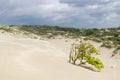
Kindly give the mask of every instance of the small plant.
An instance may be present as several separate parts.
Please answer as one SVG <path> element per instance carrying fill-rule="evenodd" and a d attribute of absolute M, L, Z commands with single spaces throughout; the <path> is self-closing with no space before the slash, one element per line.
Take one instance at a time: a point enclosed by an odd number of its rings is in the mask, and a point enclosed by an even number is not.
<path fill-rule="evenodd" d="M 104 68 L 104 66 L 100 59 L 92 56 L 94 54 L 98 55 L 99 54 L 100 54 L 98 50 L 91 44 L 89 43 L 85 43 L 81 42 L 80 44 L 72 44 L 71 51 L 69 57 L 69 62 L 75 64 L 76 64 L 76 61 L 79 60 L 80 61 L 79 65 L 86 64 L 87 63 L 92 65 L 99 70 L 102 70 L 100 69 Z"/>
<path fill-rule="evenodd" d="M 102 45 L 101 46 L 101 47 L 112 48 L 114 46 L 112 42 L 110 41 L 104 41 Z"/>
<path fill-rule="evenodd" d="M 84 40 L 87 41 L 92 39 L 89 37 L 85 37 Z"/>
<path fill-rule="evenodd" d="M 98 38 L 92 38 L 93 41 L 97 42 L 101 42 L 102 41 Z"/>
<path fill-rule="evenodd" d="M 120 55 L 120 46 L 117 46 L 113 52 L 112 56 L 110 57 L 113 57 L 118 54 Z"/>

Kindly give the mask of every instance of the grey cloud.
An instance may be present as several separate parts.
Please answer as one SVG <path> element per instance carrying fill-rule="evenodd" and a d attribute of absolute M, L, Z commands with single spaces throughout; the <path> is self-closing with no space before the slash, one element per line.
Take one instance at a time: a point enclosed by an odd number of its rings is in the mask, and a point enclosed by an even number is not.
<path fill-rule="evenodd" d="M 101 26 L 105 27 L 106 26 L 108 27 L 115 26 L 115 27 L 120 25 L 120 23 L 118 22 L 120 19 L 120 1 L 118 0 L 35 0 L 0 0 L 0 18 L 1 16 L 0 23 L 3 24 L 11 24 L 46 24 L 67 26 L 75 26 L 79 27 L 80 26 L 84 26 L 89 27 L 87 26 L 94 27 Z"/>

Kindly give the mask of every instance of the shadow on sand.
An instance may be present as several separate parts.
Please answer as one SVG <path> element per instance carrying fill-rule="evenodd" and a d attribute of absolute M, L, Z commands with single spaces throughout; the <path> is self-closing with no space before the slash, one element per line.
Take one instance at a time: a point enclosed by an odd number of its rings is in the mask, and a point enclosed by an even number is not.
<path fill-rule="evenodd" d="M 88 65 L 84 65 L 76 64 L 72 64 L 78 66 L 79 66 L 86 69 L 96 72 L 100 72 L 100 71 Z"/>
<path fill-rule="evenodd" d="M 96 72 L 100 72 L 94 68 L 87 65 L 77 65 L 79 66 L 86 69 Z"/>

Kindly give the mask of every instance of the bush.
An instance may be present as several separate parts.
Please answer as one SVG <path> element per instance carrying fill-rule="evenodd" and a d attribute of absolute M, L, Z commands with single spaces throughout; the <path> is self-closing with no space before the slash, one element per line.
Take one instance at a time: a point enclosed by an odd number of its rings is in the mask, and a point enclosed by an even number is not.
<path fill-rule="evenodd" d="M 93 41 L 97 42 L 101 42 L 102 41 L 98 38 L 92 38 Z"/>
<path fill-rule="evenodd" d="M 114 47 L 112 42 L 110 41 L 104 41 L 102 45 L 100 46 L 103 47 L 110 48 Z"/>
<path fill-rule="evenodd" d="M 113 57 L 119 53 L 120 55 L 120 46 L 117 46 L 113 52 L 112 57 Z"/>
<path fill-rule="evenodd" d="M 92 65 L 99 70 L 102 70 L 100 69 L 104 68 L 104 66 L 102 62 L 101 63 L 100 59 L 93 57 L 92 54 L 96 54 L 96 55 L 100 54 L 98 50 L 91 44 L 89 43 L 85 43 L 81 42 L 80 44 L 72 44 L 71 51 L 69 57 L 69 62 L 75 64 L 76 64 L 77 59 L 78 60 L 81 62 L 78 64 L 83 65 L 81 64 L 86 64 L 87 63 Z"/>
<path fill-rule="evenodd" d="M 89 37 L 85 37 L 84 40 L 87 41 L 92 39 Z"/>

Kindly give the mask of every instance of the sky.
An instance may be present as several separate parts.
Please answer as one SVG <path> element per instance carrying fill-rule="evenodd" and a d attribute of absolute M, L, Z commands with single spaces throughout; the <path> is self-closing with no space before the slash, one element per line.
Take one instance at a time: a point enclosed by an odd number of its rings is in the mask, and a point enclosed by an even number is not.
<path fill-rule="evenodd" d="M 85 28 L 83 27 L 91 28 L 112 27 L 116 27 L 120 26 L 120 0 L 0 0 L 0 24 L 3 25 L 54 25 L 68 27 L 80 27 Z"/>

